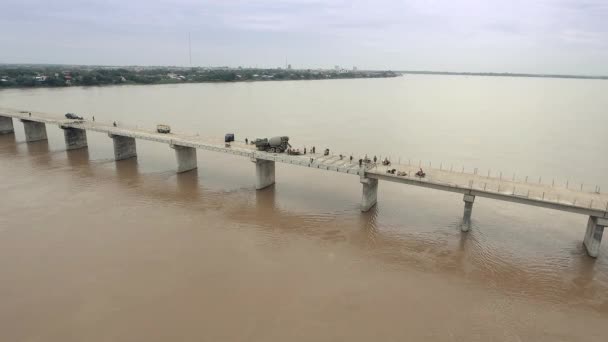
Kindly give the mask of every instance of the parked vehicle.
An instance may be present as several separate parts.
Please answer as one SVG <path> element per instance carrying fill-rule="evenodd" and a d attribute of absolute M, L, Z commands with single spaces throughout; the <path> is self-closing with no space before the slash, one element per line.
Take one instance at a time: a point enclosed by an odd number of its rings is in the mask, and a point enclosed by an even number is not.
<path fill-rule="evenodd" d="M 159 124 L 157 126 L 157 132 L 160 133 L 166 134 L 170 133 L 171 129 L 169 125 Z"/>
<path fill-rule="evenodd" d="M 83 120 L 83 117 L 77 115 L 73 113 L 66 113 L 65 116 L 67 119 L 78 120 Z"/>
<path fill-rule="evenodd" d="M 261 151 L 265 151 L 271 153 L 280 153 L 284 152 L 292 146 L 289 143 L 289 137 L 285 136 L 277 136 L 269 139 L 263 138 L 265 139 L 256 139 L 255 142 L 256 148 Z"/>
<path fill-rule="evenodd" d="M 235 135 L 232 133 L 228 133 L 226 134 L 225 135 L 225 143 L 227 143 L 235 141 Z"/>

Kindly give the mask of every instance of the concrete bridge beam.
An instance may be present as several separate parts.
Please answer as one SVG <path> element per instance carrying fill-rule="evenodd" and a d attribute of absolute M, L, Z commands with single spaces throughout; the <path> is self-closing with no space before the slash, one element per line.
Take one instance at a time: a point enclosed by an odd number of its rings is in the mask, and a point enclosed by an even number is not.
<path fill-rule="evenodd" d="M 256 166 L 256 190 L 260 190 L 265 188 L 275 183 L 275 162 L 267 160 L 259 159 L 255 159 L 254 162 Z"/>
<path fill-rule="evenodd" d="M 586 248 L 588 255 L 595 258 L 599 255 L 601 241 L 605 225 L 608 226 L 608 219 L 590 216 L 588 222 L 586 233 L 584 239 L 584 245 Z"/>
<path fill-rule="evenodd" d="M 14 133 L 14 129 L 12 117 L 8 117 L 0 116 L 0 134 L 7 134 Z"/>
<path fill-rule="evenodd" d="M 177 172 L 180 173 L 192 170 L 197 168 L 197 158 L 196 149 L 191 147 L 176 145 L 172 144 L 171 146 L 175 151 L 176 158 L 177 162 Z"/>
<path fill-rule="evenodd" d="M 65 142 L 67 150 L 72 150 L 77 149 L 84 148 L 88 147 L 87 140 L 86 130 L 68 127 L 59 126 L 63 129 Z"/>
<path fill-rule="evenodd" d="M 470 231 L 471 221 L 471 216 L 475 197 L 476 196 L 472 195 L 465 194 L 463 200 L 465 204 L 464 205 L 464 211 L 463 218 L 461 226 L 461 231 L 466 232 Z"/>
<path fill-rule="evenodd" d="M 22 122 L 24 126 L 25 136 L 27 142 L 32 142 L 44 140 L 47 140 L 47 136 L 46 127 L 45 123 L 33 121 L 30 121 L 22 119 Z"/>
<path fill-rule="evenodd" d="M 366 212 L 370 210 L 377 202 L 378 179 L 365 177 L 365 173 L 361 171 L 360 181 L 362 185 L 362 197 L 361 208 L 360 208 L 362 212 Z"/>
<path fill-rule="evenodd" d="M 117 161 L 132 158 L 137 156 L 136 146 L 136 142 L 134 138 L 116 135 L 108 134 L 113 140 L 114 154 L 116 162 Z"/>

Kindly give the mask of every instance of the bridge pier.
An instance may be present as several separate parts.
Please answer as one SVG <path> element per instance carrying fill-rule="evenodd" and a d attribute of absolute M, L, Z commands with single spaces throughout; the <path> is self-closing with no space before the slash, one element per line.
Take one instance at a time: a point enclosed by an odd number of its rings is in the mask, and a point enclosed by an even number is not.
<path fill-rule="evenodd" d="M 14 129 L 12 117 L 8 117 L 0 116 L 0 134 L 7 134 L 14 133 Z"/>
<path fill-rule="evenodd" d="M 256 190 L 260 190 L 265 188 L 275 183 L 275 162 L 267 160 L 259 159 L 255 159 L 254 162 L 256 166 Z"/>
<path fill-rule="evenodd" d="M 45 123 L 33 121 L 22 119 L 22 124 L 23 122 L 25 132 L 26 142 L 33 142 L 43 140 L 47 140 L 47 136 L 46 127 Z"/>
<path fill-rule="evenodd" d="M 366 212 L 370 210 L 377 202 L 378 179 L 365 177 L 365 173 L 361 171 L 360 181 L 362 185 L 362 197 L 361 208 L 360 208 L 362 212 Z"/>
<path fill-rule="evenodd" d="M 467 232 L 470 230 L 471 222 L 471 216 L 475 197 L 476 196 L 472 195 L 465 194 L 463 200 L 465 204 L 464 207 L 464 211 L 463 218 L 461 226 L 461 231 L 463 232 Z"/>
<path fill-rule="evenodd" d="M 599 254 L 601 241 L 605 225 L 608 226 L 608 219 L 598 217 L 590 216 L 588 222 L 586 233 L 584 239 L 584 245 L 589 256 L 596 258 Z"/>
<path fill-rule="evenodd" d="M 192 170 L 197 168 L 197 158 L 196 149 L 192 147 L 183 146 L 179 145 L 171 144 L 171 146 L 175 151 L 176 158 L 178 166 L 177 167 L 177 173 L 180 173 Z"/>
<path fill-rule="evenodd" d="M 63 129 L 65 142 L 66 146 L 66 150 L 71 150 L 78 149 L 88 147 L 87 140 L 86 130 L 68 127 L 61 126 L 59 127 Z"/>
<path fill-rule="evenodd" d="M 134 138 L 122 136 L 118 135 L 108 134 L 109 137 L 113 139 L 113 143 L 115 160 L 117 161 L 132 158 L 137 156 L 136 147 L 136 142 Z"/>

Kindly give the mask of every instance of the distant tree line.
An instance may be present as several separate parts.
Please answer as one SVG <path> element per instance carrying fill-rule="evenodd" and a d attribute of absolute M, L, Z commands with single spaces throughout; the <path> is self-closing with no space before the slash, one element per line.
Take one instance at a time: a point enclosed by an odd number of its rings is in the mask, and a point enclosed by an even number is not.
<path fill-rule="evenodd" d="M 356 78 L 393 77 L 400 75 L 391 71 L 372 71 L 368 72 L 307 70 L 273 69 L 217 69 L 195 68 L 98 68 L 53 66 L 37 67 L 0 66 L 0 87 L 54 87 L 77 86 L 91 86 L 125 84 L 152 84 L 175 83 L 224 82 L 253 81 L 333 79 Z"/>

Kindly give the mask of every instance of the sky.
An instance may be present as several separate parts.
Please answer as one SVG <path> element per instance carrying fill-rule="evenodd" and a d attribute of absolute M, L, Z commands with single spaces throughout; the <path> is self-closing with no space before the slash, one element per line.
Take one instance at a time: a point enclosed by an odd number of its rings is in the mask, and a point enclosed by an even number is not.
<path fill-rule="evenodd" d="M 286 62 L 296 68 L 332 68 L 335 64 L 345 68 L 407 70 L 431 70 L 485 72 L 509 72 L 608 75 L 608 0 L 351 0 L 207 0 L 0 0 L 0 63 L 43 63 L 111 65 L 190 65 L 188 35 L 191 42 L 191 66 L 285 67 Z"/>

